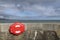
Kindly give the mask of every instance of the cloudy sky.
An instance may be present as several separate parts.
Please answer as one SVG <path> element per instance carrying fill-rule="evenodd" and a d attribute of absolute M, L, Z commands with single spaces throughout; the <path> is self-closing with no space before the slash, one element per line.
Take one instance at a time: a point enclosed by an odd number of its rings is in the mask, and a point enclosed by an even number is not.
<path fill-rule="evenodd" d="M 29 20 L 60 20 L 60 0 L 0 0 L 0 18 L 4 18 L 11 19 L 23 19 L 26 20 L 24 19 Z M 13 17 L 14 18 L 12 18 L 12 17 Z"/>

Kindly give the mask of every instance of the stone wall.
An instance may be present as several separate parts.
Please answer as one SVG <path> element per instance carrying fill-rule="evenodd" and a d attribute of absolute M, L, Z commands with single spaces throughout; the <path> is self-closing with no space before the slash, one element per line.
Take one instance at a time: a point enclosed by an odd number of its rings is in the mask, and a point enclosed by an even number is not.
<path fill-rule="evenodd" d="M 52 30 L 53 31 L 53 30 L 57 32 L 58 36 L 60 36 L 60 23 L 24 23 L 25 24 L 25 28 L 27 32 L 27 30 L 40 30 L 40 31 L 43 30 L 44 31 L 44 30 Z M 14 36 L 15 35 L 9 34 L 9 28 L 11 24 L 13 24 L 13 23 L 0 23 L 0 32 L 4 33 L 2 34 L 3 38 L 2 38 L 3 40 L 9 40 L 9 39 L 6 39 L 10 37 L 10 39 L 12 39 L 13 40 L 14 37 L 14 40 L 16 39 L 17 40 L 20 38 L 20 36 Z M 12 36 L 12 38 L 10 36 Z M 18 37 L 17 39 L 16 37 Z M 6 35 L 6 36 L 3 36 Z M 9 34 L 9 35 L 8 34 Z M 6 38 L 5 37 L 6 37 Z M 5 39 L 4 39 L 5 38 Z"/>
<path fill-rule="evenodd" d="M 25 25 L 25 29 L 28 30 L 38 30 L 36 29 L 43 30 L 56 30 L 60 29 L 60 23 L 24 23 Z M 8 32 L 8 30 L 11 24 L 14 24 L 12 23 L 0 23 L 0 31 L 3 32 Z"/>

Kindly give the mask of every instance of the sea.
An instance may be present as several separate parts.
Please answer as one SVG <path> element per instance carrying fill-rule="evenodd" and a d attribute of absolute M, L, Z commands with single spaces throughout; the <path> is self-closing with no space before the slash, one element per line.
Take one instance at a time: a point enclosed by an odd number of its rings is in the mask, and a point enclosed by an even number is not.
<path fill-rule="evenodd" d="M 56 23 L 60 23 L 60 20 L 16 20 L 4 19 L 0 19 L 0 23 L 8 23 L 19 22 L 30 23 L 54 23 L 52 22 Z"/>

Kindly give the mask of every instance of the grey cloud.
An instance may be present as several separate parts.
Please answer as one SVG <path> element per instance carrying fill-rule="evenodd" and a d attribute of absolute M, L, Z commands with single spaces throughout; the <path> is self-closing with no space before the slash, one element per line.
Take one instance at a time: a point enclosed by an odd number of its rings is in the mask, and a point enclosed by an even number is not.
<path fill-rule="evenodd" d="M 29 16 L 29 14 L 32 14 L 31 16 L 34 16 L 34 15 L 37 16 L 38 15 L 38 16 L 42 16 L 43 17 L 43 16 L 60 16 L 60 14 L 59 14 L 60 12 L 59 11 L 58 12 L 56 8 L 60 7 L 59 4 L 60 3 L 60 0 L 0 0 L 1 2 L 0 2 L 0 6 L 4 7 L 4 9 L 2 8 L 3 9 L 2 12 L 4 12 L 3 14 L 6 14 L 7 13 L 8 14 L 8 12 L 5 13 L 3 10 L 5 10 L 5 9 L 12 9 L 12 10 L 16 10 L 17 12 L 12 12 L 12 13 L 9 13 L 9 15 L 14 15 L 15 16 L 16 13 L 17 13 L 17 16 L 21 16 L 22 14 L 21 14 L 21 10 L 23 12 L 23 17 L 24 15 L 27 16 L 27 13 L 28 13 L 28 16 Z M 27 12 L 27 13 L 24 13 L 25 11 L 29 11 L 30 13 Z M 35 12 L 33 14 L 31 12 Z M 1 4 L 4 4 L 4 5 L 1 5 Z M 20 13 L 17 13 L 17 12 L 20 12 Z M 1 8 L 0 9 L 1 10 Z M 0 12 L 1 12 L 1 11 Z M 20 15 L 21 14 L 21 15 Z"/>

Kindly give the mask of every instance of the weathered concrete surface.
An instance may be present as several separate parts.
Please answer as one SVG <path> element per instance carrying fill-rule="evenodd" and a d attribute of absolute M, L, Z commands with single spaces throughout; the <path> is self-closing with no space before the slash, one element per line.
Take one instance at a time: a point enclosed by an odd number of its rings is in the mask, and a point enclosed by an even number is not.
<path fill-rule="evenodd" d="M 47 30 L 56 31 L 58 36 L 60 36 L 60 23 L 22 23 L 26 25 L 25 26 L 26 31 L 29 30 L 41 30 L 39 31 L 44 30 L 42 31 Z M 7 40 L 7 33 L 9 32 L 9 28 L 11 24 L 14 24 L 12 23 L 0 23 L 0 30 L 1 32 L 5 32 L 6 38 Z M 17 40 L 21 37 L 19 35 L 18 38 L 15 40 Z M 14 40 L 16 37 L 18 36 L 14 36 Z M 11 35 L 11 34 L 10 33 L 10 35 Z"/>

